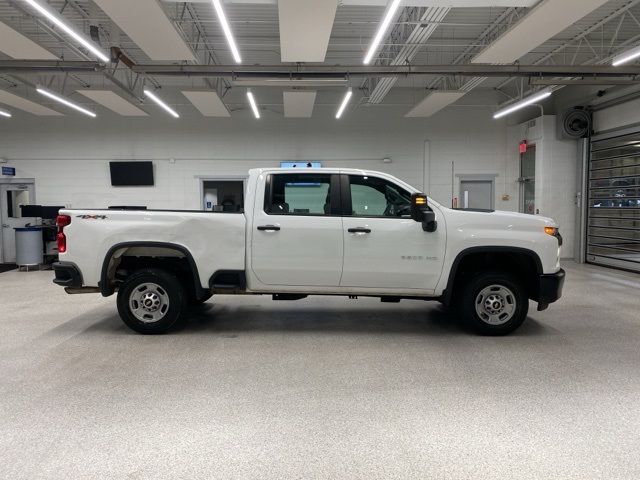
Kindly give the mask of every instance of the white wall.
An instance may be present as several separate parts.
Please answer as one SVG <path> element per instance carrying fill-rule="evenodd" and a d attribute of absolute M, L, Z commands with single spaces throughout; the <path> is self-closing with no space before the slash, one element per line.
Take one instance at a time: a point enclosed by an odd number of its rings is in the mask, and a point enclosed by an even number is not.
<path fill-rule="evenodd" d="M 519 207 L 519 141 L 524 139 L 537 144 L 536 173 L 536 205 L 540 212 L 559 221 L 565 240 L 564 257 L 573 257 L 577 142 L 556 140 L 555 116 L 546 116 L 530 129 L 524 124 L 511 127 L 491 119 L 491 107 L 473 106 L 448 108 L 430 119 L 404 119 L 405 106 L 355 109 L 340 121 L 333 120 L 333 108 L 316 107 L 313 119 L 284 119 L 280 113 L 267 110 L 260 121 L 253 119 L 247 111 L 235 112 L 231 119 L 206 119 L 197 114 L 185 114 L 179 121 L 156 114 L 148 118 L 125 119 L 102 111 L 98 119 L 86 119 L 70 114 L 63 118 L 43 119 L 23 114 L 0 124 L 0 157 L 7 158 L 17 169 L 18 176 L 35 178 L 38 204 L 101 208 L 117 204 L 146 205 L 151 208 L 201 209 L 200 176 L 243 176 L 251 167 L 278 166 L 281 160 L 320 160 L 324 166 L 364 168 L 388 172 L 421 189 L 446 206 L 451 205 L 452 178 L 456 197 L 460 175 L 495 175 L 495 209 L 518 211 Z M 150 159 L 154 161 L 156 186 L 152 187 L 110 187 L 108 161 L 124 159 Z M 392 163 L 382 163 L 385 157 L 392 158 Z"/>
<path fill-rule="evenodd" d="M 507 162 L 505 124 L 491 119 L 491 109 L 486 107 L 466 107 L 450 108 L 430 119 L 404 119 L 405 107 L 385 107 L 380 108 L 358 108 L 338 122 L 332 118 L 333 110 L 316 107 L 313 119 L 285 119 L 278 113 L 266 111 L 260 121 L 256 121 L 246 112 L 235 113 L 231 119 L 206 119 L 194 113 L 175 120 L 157 114 L 147 118 L 126 119 L 101 111 L 98 119 L 86 119 L 70 114 L 63 118 L 45 119 L 25 115 L 0 124 L 0 157 L 6 157 L 16 167 L 20 176 L 35 177 L 38 202 L 44 204 L 61 204 L 74 207 L 103 207 L 115 204 L 140 204 L 155 208 L 200 208 L 199 175 L 244 175 L 250 167 L 277 166 L 281 160 L 321 160 L 324 166 L 343 166 L 386 171 L 420 188 L 445 205 L 451 204 L 452 162 L 456 162 L 454 176 L 458 174 L 496 174 L 496 209 L 517 209 L 517 200 L 501 201 L 502 194 L 512 192 L 515 180 Z M 110 187 L 108 160 L 149 159 L 155 162 L 156 187 Z M 382 163 L 383 157 L 391 157 L 392 164 Z"/>
<path fill-rule="evenodd" d="M 616 128 L 628 126 L 640 123 L 640 98 L 594 112 L 593 118 L 595 131 L 600 132 Z"/>

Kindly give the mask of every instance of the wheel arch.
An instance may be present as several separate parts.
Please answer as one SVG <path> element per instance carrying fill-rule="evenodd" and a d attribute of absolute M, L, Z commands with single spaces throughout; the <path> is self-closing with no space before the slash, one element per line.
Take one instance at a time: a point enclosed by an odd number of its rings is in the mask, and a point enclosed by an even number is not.
<path fill-rule="evenodd" d="M 481 246 L 477 247 L 470 247 L 461 251 L 455 258 L 449 273 L 446 288 L 443 294 L 443 304 L 449 305 L 453 297 L 457 281 L 461 279 L 464 272 L 464 265 L 477 262 L 481 264 L 485 263 L 491 259 L 497 258 L 502 261 L 506 259 L 520 259 L 532 272 L 528 272 L 530 278 L 526 278 L 525 282 L 529 290 L 530 296 L 537 297 L 537 290 L 538 286 L 537 277 L 543 273 L 542 261 L 537 253 L 530 249 L 519 247 L 493 246 Z M 505 270 L 512 270 L 518 263 Z M 532 277 L 531 273 L 535 273 L 536 277 Z"/>
<path fill-rule="evenodd" d="M 155 255 L 140 255 L 141 257 L 154 258 L 162 251 L 176 253 L 180 254 L 186 261 L 188 265 L 188 270 L 193 280 L 193 286 L 197 297 L 202 297 L 208 292 L 202 287 L 196 262 L 190 252 L 185 246 L 178 244 L 165 242 L 143 241 L 120 242 L 109 248 L 103 260 L 100 277 L 99 286 L 101 294 L 106 297 L 112 295 L 115 291 L 115 287 L 113 283 L 115 276 L 115 272 L 112 268 L 114 258 L 120 258 L 127 255 L 117 255 L 121 249 L 125 251 L 135 248 L 148 248 L 157 250 Z"/>

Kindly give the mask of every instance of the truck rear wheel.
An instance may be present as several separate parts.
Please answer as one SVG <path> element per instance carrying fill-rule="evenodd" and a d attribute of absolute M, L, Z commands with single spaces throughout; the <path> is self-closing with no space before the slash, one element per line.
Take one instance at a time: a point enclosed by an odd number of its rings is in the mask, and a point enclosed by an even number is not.
<path fill-rule="evenodd" d="M 505 272 L 487 272 L 478 274 L 470 278 L 464 286 L 464 290 L 460 298 L 459 311 L 463 321 L 475 331 L 483 335 L 505 335 L 517 329 L 525 320 L 528 312 L 528 296 L 525 289 L 515 276 Z"/>
<path fill-rule="evenodd" d="M 117 301 L 118 311 L 125 324 L 135 331 L 144 334 L 159 334 L 180 326 L 184 323 L 187 300 L 186 294 L 178 278 L 165 271 L 157 269 L 143 269 L 135 272 L 127 278 L 118 291 Z"/>

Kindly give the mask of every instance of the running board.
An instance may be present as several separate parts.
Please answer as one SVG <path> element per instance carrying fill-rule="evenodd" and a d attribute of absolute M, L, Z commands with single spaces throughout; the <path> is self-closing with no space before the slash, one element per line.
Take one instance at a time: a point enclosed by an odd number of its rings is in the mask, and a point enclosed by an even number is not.
<path fill-rule="evenodd" d="M 295 294 L 281 293 L 279 294 L 273 294 L 272 297 L 273 300 L 285 300 L 290 301 L 303 299 L 308 297 L 306 294 Z"/>

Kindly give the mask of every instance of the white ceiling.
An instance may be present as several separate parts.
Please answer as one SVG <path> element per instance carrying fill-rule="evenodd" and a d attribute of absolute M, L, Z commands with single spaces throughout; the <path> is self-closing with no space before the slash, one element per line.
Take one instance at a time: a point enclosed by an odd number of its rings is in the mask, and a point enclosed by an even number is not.
<path fill-rule="evenodd" d="M 77 90 L 77 92 L 85 96 L 116 113 L 123 116 L 130 116 L 134 117 L 139 116 L 148 116 L 148 114 L 136 106 L 110 90 Z"/>
<path fill-rule="evenodd" d="M 196 108 L 201 114 L 207 117 L 229 117 L 230 113 L 216 92 L 212 91 L 182 91 L 182 93 Z"/>
<path fill-rule="evenodd" d="M 0 51 L 10 57 L 17 59 L 43 59 L 47 60 L 56 59 L 57 57 L 36 43 L 4 23 L 0 21 Z"/>
<path fill-rule="evenodd" d="M 312 115 L 317 92 L 315 91 L 284 91 L 283 94 L 284 116 L 292 118 L 310 118 Z"/>
<path fill-rule="evenodd" d="M 338 0 L 279 0 L 278 5 L 281 58 L 282 62 L 324 62 L 329 40 L 334 22 Z"/>
<path fill-rule="evenodd" d="M 398 18 L 393 21 L 374 63 L 427 65 L 477 62 L 488 63 L 601 63 L 610 55 L 640 43 L 637 20 L 640 16 L 640 0 L 447 0 L 403 0 Z M 389 0 L 222 0 L 245 65 L 267 65 L 309 63 L 360 65 L 383 16 Z M 47 0 L 51 7 L 86 38 L 91 25 L 99 27 L 99 48 L 106 53 L 111 46 L 118 46 L 136 63 L 235 64 L 210 0 L 184 1 L 170 0 Z M 105 107 L 98 114 L 121 114 L 131 107 L 138 109 L 129 99 L 141 96 L 142 85 L 195 93 L 173 96 L 173 102 L 183 108 L 191 108 L 206 116 L 226 116 L 247 105 L 229 108 L 227 90 L 244 92 L 251 85 L 277 90 L 281 103 L 268 107 L 287 115 L 306 96 L 279 95 L 295 86 L 295 81 L 240 80 L 193 77 L 160 77 L 138 78 L 122 63 L 107 69 L 119 82 L 119 88 L 99 73 L 50 76 L 45 74 L 0 75 L 0 89 L 15 94 L 0 100 L 3 109 L 17 108 L 37 114 L 61 115 L 54 110 L 58 106 L 36 96 L 32 102 L 33 84 L 45 82 L 53 90 L 79 103 L 98 103 Z M 348 85 L 359 92 L 352 108 L 373 103 L 374 93 L 383 106 L 396 89 L 415 89 L 414 98 L 421 98 L 425 88 L 438 91 L 414 105 L 412 116 L 432 114 L 461 98 L 450 91 L 501 88 L 509 96 L 519 95 L 518 83 L 502 78 L 441 78 L 430 76 L 366 82 L 352 78 L 332 82 L 310 81 L 300 86 L 330 92 L 336 107 Z M 45 22 L 16 0 L 0 0 L 0 59 L 54 58 L 85 61 L 86 57 L 74 40 L 49 30 Z M 445 13 L 430 16 L 429 11 Z M 585 42 L 577 41 L 584 34 Z"/>
<path fill-rule="evenodd" d="M 159 61 L 184 60 L 195 60 L 194 55 L 172 24 L 157 0 L 93 0 L 114 22 L 122 30 L 153 60 Z"/>

